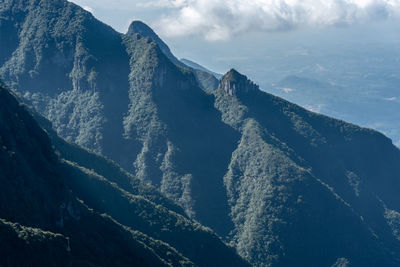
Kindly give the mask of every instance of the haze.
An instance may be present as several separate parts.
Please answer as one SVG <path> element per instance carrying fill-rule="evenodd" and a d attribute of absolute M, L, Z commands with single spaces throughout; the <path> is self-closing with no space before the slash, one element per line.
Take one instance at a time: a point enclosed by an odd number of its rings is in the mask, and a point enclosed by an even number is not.
<path fill-rule="evenodd" d="M 400 1 L 381 0 L 345 1 L 277 1 L 257 0 L 248 5 L 246 1 L 237 0 L 228 2 L 216 0 L 132 1 L 124 0 L 112 1 L 74 0 L 101 20 L 121 32 L 126 32 L 127 28 L 132 20 L 141 20 L 153 27 L 178 58 L 190 59 L 216 72 L 224 73 L 232 67 L 247 75 L 260 85 L 262 89 L 304 106 L 308 109 L 379 130 L 391 137 L 396 145 L 400 146 L 400 111 L 400 94 L 398 88 L 400 81 L 400 72 L 398 66 L 400 59 L 400 29 L 396 26 L 399 22 Z M 301 78 L 293 84 L 293 77 Z"/>

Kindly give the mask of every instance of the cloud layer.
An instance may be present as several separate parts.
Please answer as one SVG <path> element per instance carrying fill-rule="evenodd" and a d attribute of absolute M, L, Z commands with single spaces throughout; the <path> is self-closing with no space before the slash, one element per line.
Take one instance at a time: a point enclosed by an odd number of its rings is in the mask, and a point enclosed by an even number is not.
<path fill-rule="evenodd" d="M 289 30 L 304 27 L 319 27 L 348 25 L 377 20 L 382 20 L 400 16 L 400 0 L 228 0 L 157 0 L 155 1 L 146 1 L 143 6 L 160 7 L 169 9 L 168 15 L 162 18 L 159 24 L 159 28 L 166 36 L 174 36 L 196 34 L 201 34 L 208 40 L 227 40 L 233 35 L 251 31 L 260 31 L 265 32 Z"/>

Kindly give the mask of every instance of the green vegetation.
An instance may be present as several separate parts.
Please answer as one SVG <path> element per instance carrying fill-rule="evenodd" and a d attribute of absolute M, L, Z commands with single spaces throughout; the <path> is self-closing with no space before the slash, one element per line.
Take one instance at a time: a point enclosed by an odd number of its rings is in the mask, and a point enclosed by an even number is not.
<path fill-rule="evenodd" d="M 210 230 L 187 218 L 179 207 L 159 193 L 156 189 L 131 176 L 109 161 L 60 139 L 50 130 L 53 144 L 60 149 L 56 154 L 46 131 L 39 127 L 27 110 L 2 86 L 0 90 L 0 183 L 1 187 L 0 202 L 0 219 L 0 230 L 2 234 L 0 258 L 5 265 L 28 264 L 50 266 L 54 264 L 61 265 L 130 266 L 128 265 L 154 266 L 247 266 L 246 262 L 237 255 L 233 248 L 228 247 Z M 98 174 L 96 170 L 113 178 L 109 180 Z M 90 170 L 79 165 L 80 159 L 86 166 L 94 168 Z M 64 155 L 78 163 L 75 163 L 62 159 Z M 9 221 L 21 223 L 23 226 L 8 223 Z M 45 119 L 35 114 L 45 125 Z M 28 253 L 26 258 L 19 257 L 24 253 Z M 38 255 L 30 256 L 35 251 Z"/>
<path fill-rule="evenodd" d="M 25 227 L 15 223 L 10 223 L 0 218 L 0 256 L 0 264 L 3 266 L 31 266 L 35 265 L 50 266 L 54 265 L 61 266 L 69 266 L 71 262 L 70 257 L 69 239 L 60 234 L 56 234 L 44 231 L 40 229 Z"/>
<path fill-rule="evenodd" d="M 19 96 L 39 113 L 31 112 L 44 130 L 36 125 L 32 118 L 6 90 L 2 88 L 0 100 L 0 189 L 0 218 L 26 226 L 61 234 L 70 238 L 72 260 L 78 262 L 85 260 L 93 264 L 117 262 L 121 265 L 139 261 L 144 264 L 159 265 L 241 266 L 246 264 L 211 231 L 216 233 L 254 266 L 285 266 L 378 265 L 395 266 L 400 264 L 399 222 L 400 152 L 389 139 L 377 132 L 313 113 L 262 91 L 243 75 L 232 69 L 222 78 L 217 90 L 205 90 L 199 82 L 199 74 L 177 63 L 167 46 L 146 26 L 135 22 L 127 34 L 121 35 L 95 19 L 92 15 L 71 3 L 61 0 L 10 0 L 0 4 L 0 37 L 10 35 L 6 39 L 0 38 L 0 74 Z"/>
<path fill-rule="evenodd" d="M 164 55 L 173 63 L 177 66 L 188 71 L 192 71 L 195 76 L 199 86 L 205 90 L 215 90 L 218 86 L 219 82 L 217 78 L 213 74 L 201 69 L 192 67 L 179 60 L 171 53 L 170 49 L 149 26 L 140 21 L 133 21 L 130 26 L 128 30 L 127 35 L 133 35 L 137 34 L 143 37 L 148 38 L 156 43 Z"/>
<path fill-rule="evenodd" d="M 393 197 L 395 193 L 389 183 L 393 186 L 398 186 L 399 182 L 396 178 L 400 172 L 400 153 L 385 136 L 368 129 L 363 129 L 353 125 L 309 112 L 295 105 L 260 91 L 245 77 L 232 70 L 223 77 L 220 88 L 214 94 L 216 98 L 215 105 L 222 113 L 222 119 L 242 134 L 238 147 L 233 153 L 229 168 L 224 178 L 235 228 L 232 239 L 241 255 L 257 266 L 272 265 L 296 265 L 311 262 L 319 266 L 333 265 L 338 258 L 344 257 L 356 266 L 371 265 L 392 265 L 397 261 L 398 245 L 390 227 L 396 225 L 395 213 L 386 211 L 382 203 L 389 203 L 393 207 L 399 208 Z M 386 155 L 383 160 L 372 155 Z M 381 202 L 377 196 L 382 196 L 385 200 Z"/>

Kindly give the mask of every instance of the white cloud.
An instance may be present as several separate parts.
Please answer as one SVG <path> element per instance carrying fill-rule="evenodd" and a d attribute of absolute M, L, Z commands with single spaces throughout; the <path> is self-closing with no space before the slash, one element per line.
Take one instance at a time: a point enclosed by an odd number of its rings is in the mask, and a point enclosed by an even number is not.
<path fill-rule="evenodd" d="M 157 0 L 147 2 L 141 6 L 160 6 L 172 9 L 159 23 L 159 28 L 166 36 L 174 36 L 196 34 L 201 34 L 208 40 L 227 40 L 233 35 L 251 31 L 275 31 L 288 30 L 300 27 L 318 27 L 346 25 L 396 17 L 400 14 L 400 0 L 394 0 L 250 0 L 175 0 Z"/>
<path fill-rule="evenodd" d="M 180 8 L 184 6 L 186 2 L 185 0 L 153 0 L 155 1 L 150 1 L 140 2 L 136 4 L 138 8 L 139 7 L 143 7 L 146 8 L 150 7 L 163 8 L 165 7 L 170 8 Z"/>

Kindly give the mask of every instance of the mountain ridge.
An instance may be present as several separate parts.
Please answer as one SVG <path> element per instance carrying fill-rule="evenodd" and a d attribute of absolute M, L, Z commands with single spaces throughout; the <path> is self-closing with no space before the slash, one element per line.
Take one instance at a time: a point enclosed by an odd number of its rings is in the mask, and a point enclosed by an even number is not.
<path fill-rule="evenodd" d="M 215 92 L 217 105 L 223 114 L 222 119 L 227 123 L 244 134 L 237 150 L 233 154 L 233 159 L 224 180 L 232 204 L 232 214 L 239 225 L 236 229 L 243 229 L 236 234 L 237 245 L 241 248 L 246 258 L 258 257 L 267 248 L 254 252 L 248 243 L 258 239 L 248 237 L 252 232 L 246 233 L 240 224 L 247 225 L 242 220 L 255 220 L 259 218 L 274 216 L 281 213 L 279 203 L 284 200 L 277 198 L 281 193 L 284 197 L 293 195 L 295 204 L 301 207 L 301 203 L 305 203 L 306 192 L 308 191 L 303 184 L 314 183 L 315 192 L 308 192 L 310 198 L 322 190 L 325 200 L 321 203 L 328 203 L 327 196 L 331 194 L 340 201 L 332 206 L 343 205 L 349 217 L 353 218 L 342 226 L 343 230 L 348 228 L 352 224 L 357 223 L 364 226 L 359 226 L 355 228 L 364 228 L 364 235 L 374 237 L 376 229 L 370 233 L 369 225 L 364 225 L 364 221 L 356 218 L 361 213 L 366 218 L 371 219 L 370 215 L 365 215 L 372 212 L 364 209 L 360 211 L 359 203 L 354 203 L 354 198 L 349 200 L 348 192 L 342 190 L 352 184 L 354 194 L 362 187 L 358 183 L 362 183 L 356 173 L 350 172 L 345 173 L 353 179 L 349 184 L 339 184 L 330 179 L 331 174 L 319 172 L 320 167 L 315 170 L 316 166 L 327 166 L 326 162 L 310 163 L 310 159 L 304 156 L 312 154 L 307 147 L 307 152 L 302 152 L 306 148 L 296 145 L 299 139 L 306 138 L 310 140 L 304 143 L 311 147 L 318 147 L 328 142 L 321 134 L 321 129 L 308 129 L 305 133 L 303 128 L 312 126 L 302 123 L 305 125 L 284 126 L 287 119 L 298 121 L 292 110 L 289 114 L 286 105 L 290 107 L 306 117 L 312 117 L 319 120 L 330 120 L 330 123 L 341 124 L 350 130 L 362 131 L 366 134 L 377 135 L 386 142 L 386 146 L 390 147 L 398 161 L 400 152 L 392 145 L 390 140 L 381 134 L 369 129 L 364 129 L 320 115 L 316 115 L 288 102 L 258 90 L 250 90 L 243 94 L 232 94 L 220 86 L 219 91 Z M 258 202 L 266 196 L 270 195 L 269 188 L 275 188 L 277 196 L 271 195 L 272 199 L 267 202 L 270 206 L 266 210 L 245 211 L 254 206 L 266 206 L 262 202 L 255 205 L 250 203 Z M 366 202 L 375 202 L 375 214 L 385 213 L 374 193 L 365 192 L 370 199 Z M 355 253 L 350 261 L 357 266 L 367 264 L 369 260 L 376 260 L 377 255 L 362 263 L 354 259 L 354 255 L 360 255 L 361 252 Z M 304 251 L 299 255 L 287 258 L 302 261 L 306 260 L 298 260 L 311 252 Z M 388 238 L 395 242 L 390 231 L 386 226 L 384 231 Z M 308 218 L 299 214 L 291 220 L 300 222 L 299 217 L 304 220 Z M 324 259 L 318 265 L 334 264 L 335 259 L 331 258 L 331 264 Z M 381 259 L 388 257 L 386 249 L 382 249 Z M 281 190 L 279 186 L 273 187 L 270 183 L 276 183 L 284 185 Z M 346 214 L 343 209 L 343 214 L 331 218 L 338 223 L 339 216 Z M 328 155 L 333 152 L 325 151 L 322 147 L 317 149 Z M 255 228 L 253 235 L 265 230 Z M 250 154 L 260 150 L 266 152 L 253 155 Z M 274 167 L 277 171 L 270 171 L 266 166 Z M 309 209 L 314 208 L 318 201 L 315 200 L 309 203 L 315 203 Z M 294 187 L 284 188 L 293 183 L 298 184 Z M 321 214 L 323 210 L 321 206 L 316 214 Z M 352 236 L 352 230 L 343 236 Z M 375 246 L 379 248 L 379 241 L 375 240 Z M 332 252 L 336 249 L 342 250 L 339 245 L 335 249 L 331 247 Z M 283 207 L 290 207 L 289 203 L 281 205 Z M 284 261 L 287 264 L 292 265 L 297 263 Z M 280 237 L 271 235 L 270 240 Z M 377 185 L 375 184 L 371 187 L 374 192 Z M 316 257 L 320 253 L 316 253 L 313 260 L 318 261 Z M 386 192 L 385 196 L 393 195 L 393 193 Z M 279 217 L 292 212 L 283 212 Z M 336 175 L 336 179 L 341 181 L 340 175 Z M 392 180 L 392 186 L 399 183 Z M 309 251 L 315 252 L 319 249 L 314 248 Z M 286 170 L 285 164 L 289 167 L 291 171 Z M 322 224 L 315 229 L 327 226 Z M 297 191 L 302 193 L 296 198 Z M 326 215 L 318 218 L 328 217 L 333 215 Z M 316 223 L 312 221 L 307 225 L 312 225 Z M 327 229 L 326 234 L 334 230 Z M 292 233 L 293 239 L 298 233 Z M 274 105 L 282 110 L 275 110 Z M 310 212 L 304 209 L 304 213 L 308 214 Z M 347 158 L 342 155 L 336 158 Z M 391 168 L 397 165 L 390 163 Z M 300 191 L 293 188 L 304 188 Z M 269 220 L 280 220 L 273 217 Z M 280 161 L 283 166 L 276 165 Z M 263 227 L 253 223 L 255 227 Z M 335 238 L 328 239 L 332 243 Z M 268 182 L 263 179 L 270 177 Z M 278 256 L 284 252 L 277 252 Z M 343 167 L 338 167 L 337 172 Z M 362 188 L 367 191 L 372 189 Z M 226 108 L 232 106 L 232 110 Z M 280 128 L 285 132 L 279 132 Z M 321 154 L 315 157 L 321 158 Z M 316 235 L 311 231 L 310 235 Z M 322 238 L 319 242 L 325 242 Z M 272 240 L 272 244 L 278 242 Z M 377 252 L 377 248 L 371 251 Z M 386 263 L 390 266 L 393 263 Z M 260 112 L 264 113 L 260 117 Z M 294 130 L 292 134 L 287 134 Z M 242 177 L 239 181 L 237 177 Z M 377 208 L 381 212 L 376 212 Z M 286 232 L 291 231 L 287 228 Z M 270 257 L 267 253 L 266 258 Z M 287 218 L 282 220 L 286 222 Z M 375 261 L 377 265 L 379 260 Z M 286 251 L 286 255 L 290 252 Z"/>
<path fill-rule="evenodd" d="M 129 175 L 115 167 L 100 168 L 107 162 L 68 143 L 51 138 L 66 160 L 65 172 L 80 173 L 93 169 L 97 171 L 69 181 L 81 197 L 102 211 L 111 209 L 112 215 L 127 224 L 138 214 L 129 210 L 129 201 L 148 207 L 160 202 L 174 212 L 171 219 L 189 217 L 212 229 L 226 241 L 233 245 L 239 254 L 254 266 L 309 265 L 325 266 L 343 262 L 358 266 L 377 264 L 397 266 L 400 256 L 397 218 L 400 210 L 399 202 L 400 153 L 388 138 L 377 132 L 310 112 L 296 105 L 262 91 L 244 75 L 232 69 L 223 77 L 215 90 L 204 90 L 192 70 L 175 65 L 155 41 L 137 34 L 119 34 L 94 19 L 75 6 L 59 0 L 60 9 L 49 2 L 46 10 L 34 8 L 35 1 L 31 0 L 32 9 L 22 12 L 16 25 L 7 12 L 20 12 L 26 4 L 13 0 L 13 8 L 0 4 L 0 25 L 14 25 L 20 32 L 16 50 L 4 56 L 8 62 L 0 62 L 0 72 L 19 94 L 51 122 L 58 133 L 69 140 L 106 156 L 143 181 L 151 183 L 180 206 L 173 203 L 140 182 L 129 185 Z M 75 24 L 74 28 L 57 27 L 45 36 L 40 34 L 49 27 L 48 12 L 54 20 L 67 14 Z M 57 69 L 60 61 L 68 63 L 60 81 L 44 86 L 48 74 L 44 70 L 51 68 Z M 112 196 L 123 196 L 117 202 L 131 212 L 121 214 L 113 209 Z M 98 174 L 112 173 L 116 178 L 105 181 Z M 35 66 L 27 55 L 34 53 L 38 59 Z M 10 30 L 8 26 L 0 27 L 0 37 Z M 163 241 L 169 244 L 169 237 L 155 231 Z M 0 46 L 9 51 L 11 46 L 0 39 Z M 104 203 L 98 200 L 105 191 L 109 192 Z M 25 69 L 12 66 L 11 62 L 19 62 Z M 75 168 L 72 162 L 81 161 L 83 166 Z M 85 185 L 97 189 L 87 193 Z M 180 243 L 179 251 L 185 251 L 185 243 Z M 185 253 L 184 258 L 201 260 Z M 141 229 L 147 234 L 154 233 L 146 228 Z M 33 23 L 33 14 L 40 19 Z M 145 200 L 134 195 L 143 195 Z"/>
<path fill-rule="evenodd" d="M 179 67 L 186 69 L 188 69 L 193 72 L 200 87 L 205 90 L 215 90 L 218 85 L 218 80 L 213 73 L 203 70 L 205 69 L 194 68 L 177 59 L 172 53 L 170 49 L 166 43 L 147 25 L 141 21 L 133 21 L 130 25 L 126 34 L 129 35 L 138 34 L 143 37 L 148 38 L 156 43 L 159 47 L 163 53 L 173 63 Z"/>
<path fill-rule="evenodd" d="M 199 64 L 187 59 L 183 58 L 182 58 L 178 60 L 180 60 L 180 61 L 186 65 L 195 69 L 201 70 L 213 75 L 213 76 L 219 80 L 221 77 L 222 79 L 222 74 L 217 73 L 210 70 L 204 67 Z"/>
<path fill-rule="evenodd" d="M 18 262 L 36 264 L 43 258 L 40 256 L 16 260 L 15 255 L 42 247 L 50 258 L 42 263 L 58 262 L 62 265 L 75 264 L 93 264 L 99 266 L 138 264 L 142 266 L 225 266 L 232 265 L 247 266 L 246 262 L 239 257 L 232 248 L 228 247 L 209 229 L 187 218 L 183 211 L 157 192 L 155 188 L 140 182 L 138 179 L 123 173 L 114 166 L 95 166 L 90 170 L 78 165 L 82 158 L 68 153 L 73 146 L 53 135 L 51 139 L 21 104 L 1 85 L 0 94 L 2 124 L 0 122 L 0 183 L 2 187 L 0 198 L 0 229 L 15 244 L 20 244 L 21 250 L 15 251 L 8 255 L 3 252 L 11 250 L 2 238 L 0 245 L 7 248 L 0 253 L 8 265 Z M 95 172 L 100 168 L 100 172 L 108 168 L 108 175 L 121 176 L 111 181 Z M 96 161 L 103 161 L 103 165 L 113 164 L 100 158 Z M 217 252 L 219 259 L 207 258 Z M 73 162 L 63 159 L 63 155 L 67 155 Z M 62 256 L 51 252 L 61 250 Z M 24 227 L 8 222 L 20 222 Z M 47 245 L 53 244 L 55 248 L 51 250 Z M 87 152 L 83 151 L 83 158 L 87 157 Z M 19 118 L 15 120 L 9 113 Z"/>
<path fill-rule="evenodd" d="M 241 74 L 237 71 L 234 69 L 229 70 L 226 74 L 222 76 L 218 89 L 219 90 L 223 89 L 225 92 L 232 96 L 235 95 L 239 94 L 246 93 L 253 90 L 260 90 L 258 86 L 251 81 L 245 76 Z"/>

